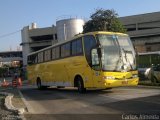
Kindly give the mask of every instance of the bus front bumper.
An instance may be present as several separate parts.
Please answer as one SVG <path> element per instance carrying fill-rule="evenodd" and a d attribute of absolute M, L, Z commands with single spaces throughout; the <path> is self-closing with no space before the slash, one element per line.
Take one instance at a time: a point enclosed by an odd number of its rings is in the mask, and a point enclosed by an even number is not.
<path fill-rule="evenodd" d="M 105 80 L 105 87 L 108 88 L 116 87 L 127 86 L 137 86 L 139 81 L 139 78 L 132 78 L 132 79 L 118 80 L 111 80 L 113 79 L 109 80 Z"/>

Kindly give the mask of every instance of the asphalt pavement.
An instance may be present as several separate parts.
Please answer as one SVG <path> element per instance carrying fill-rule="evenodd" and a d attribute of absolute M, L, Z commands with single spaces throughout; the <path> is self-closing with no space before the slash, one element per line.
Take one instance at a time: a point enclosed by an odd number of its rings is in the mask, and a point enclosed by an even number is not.
<path fill-rule="evenodd" d="M 32 86 L 26 86 L 22 88 L 21 89 L 21 93 L 22 93 L 29 112 L 25 114 L 26 118 L 31 119 L 39 119 L 43 118 L 44 119 L 54 119 L 60 119 L 62 118 L 66 120 L 75 119 L 87 119 L 85 120 L 92 119 L 126 119 L 130 117 L 133 117 L 138 119 L 143 118 L 152 117 L 160 119 L 160 89 L 137 87 L 124 87 L 114 88 L 110 90 L 90 90 L 85 94 L 79 94 L 76 89 L 72 88 L 56 89 L 58 88 L 49 88 L 45 90 L 38 90 L 36 87 Z"/>

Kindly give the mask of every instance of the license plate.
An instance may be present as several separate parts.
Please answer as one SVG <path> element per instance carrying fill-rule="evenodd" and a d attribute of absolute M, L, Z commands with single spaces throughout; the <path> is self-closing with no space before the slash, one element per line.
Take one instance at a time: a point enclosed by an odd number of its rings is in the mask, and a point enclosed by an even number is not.
<path fill-rule="evenodd" d="M 122 81 L 123 86 L 124 85 L 127 85 L 128 83 L 128 81 Z"/>

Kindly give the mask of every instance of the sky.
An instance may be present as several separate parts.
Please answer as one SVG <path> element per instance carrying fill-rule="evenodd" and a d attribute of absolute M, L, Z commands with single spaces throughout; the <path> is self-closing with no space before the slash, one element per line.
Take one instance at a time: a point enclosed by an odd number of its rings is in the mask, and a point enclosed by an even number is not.
<path fill-rule="evenodd" d="M 100 8 L 107 9 L 113 9 L 118 13 L 119 17 L 134 15 L 148 13 L 155 12 L 159 12 L 160 10 L 160 1 L 158 0 L 0 0 L 0 52 L 4 51 L 17 50 L 17 49 L 20 45 L 21 41 L 21 31 L 25 25 L 26 26 L 27 26 L 34 22 L 36 22 L 38 27 L 40 28 L 45 27 L 49 27 L 56 24 L 56 20 L 58 20 L 64 17 L 69 17 L 71 16 L 81 18 L 89 19 L 91 14 L 95 12 L 95 10 Z"/>

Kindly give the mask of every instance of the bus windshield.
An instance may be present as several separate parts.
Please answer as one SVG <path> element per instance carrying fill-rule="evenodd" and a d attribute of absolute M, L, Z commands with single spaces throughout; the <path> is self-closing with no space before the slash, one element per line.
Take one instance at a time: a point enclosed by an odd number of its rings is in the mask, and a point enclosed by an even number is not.
<path fill-rule="evenodd" d="M 131 41 L 129 37 L 125 35 L 111 35 L 99 34 L 98 33 L 97 38 L 99 41 L 101 47 L 102 59 L 101 57 L 102 63 L 102 69 L 106 71 L 127 71 L 134 70 L 136 69 L 135 58 L 135 54 L 134 49 L 132 45 Z"/>

